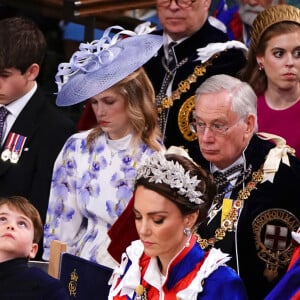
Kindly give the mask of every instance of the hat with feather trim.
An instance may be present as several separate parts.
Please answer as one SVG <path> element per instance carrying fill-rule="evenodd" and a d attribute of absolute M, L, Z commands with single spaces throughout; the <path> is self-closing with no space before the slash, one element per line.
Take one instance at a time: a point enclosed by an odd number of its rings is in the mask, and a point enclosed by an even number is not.
<path fill-rule="evenodd" d="M 162 45 L 163 41 L 162 37 L 157 35 L 149 34 L 149 30 L 146 29 L 137 33 L 132 31 L 126 30 L 119 26 L 112 26 L 105 30 L 101 39 L 88 43 L 81 43 L 78 50 L 73 54 L 68 63 L 61 63 L 58 67 L 58 71 L 55 77 L 56 83 L 58 87 L 56 102 L 57 106 L 70 106 L 84 101 L 108 89 L 135 71 L 146 63 L 150 58 L 154 56 Z M 112 30 L 120 30 L 114 35 L 112 35 Z"/>
<path fill-rule="evenodd" d="M 251 36 L 251 42 L 250 47 L 255 50 L 259 43 L 262 36 L 269 27 L 275 24 L 283 22 L 292 22 L 300 25 L 300 9 L 296 7 L 291 5 L 279 4 L 264 10 L 258 14 L 254 21 L 252 25 Z"/>

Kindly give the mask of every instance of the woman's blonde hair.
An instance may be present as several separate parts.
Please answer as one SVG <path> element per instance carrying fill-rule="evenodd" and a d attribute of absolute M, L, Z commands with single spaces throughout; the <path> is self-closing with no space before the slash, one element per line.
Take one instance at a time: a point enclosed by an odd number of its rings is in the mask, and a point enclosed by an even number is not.
<path fill-rule="evenodd" d="M 140 68 L 132 73 L 112 87 L 116 91 L 125 98 L 127 102 L 126 104 L 131 125 L 133 129 L 133 144 L 137 144 L 141 140 L 150 147 L 155 150 L 160 150 L 161 146 L 159 142 L 161 136 L 158 125 L 158 117 L 155 102 L 155 93 L 152 84 L 143 68 Z M 94 140 L 103 133 L 101 127 L 97 125 L 90 133 L 87 138 L 87 144 L 90 149 Z"/>

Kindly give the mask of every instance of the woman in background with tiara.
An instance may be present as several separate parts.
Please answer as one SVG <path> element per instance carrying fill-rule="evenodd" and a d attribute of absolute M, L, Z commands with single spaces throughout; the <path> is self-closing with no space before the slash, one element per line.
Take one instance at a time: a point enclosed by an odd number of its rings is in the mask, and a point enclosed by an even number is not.
<path fill-rule="evenodd" d="M 296 156 L 300 158 L 300 131 L 296 129 L 300 127 L 300 36 L 300 9 L 289 5 L 276 5 L 261 12 L 253 22 L 252 29 L 250 47 L 248 54 L 248 63 L 242 73 L 242 78 L 250 84 L 258 96 L 258 102 L 257 106 L 258 114 L 258 130 L 262 132 L 266 132 L 281 136 L 287 140 L 287 144 L 296 150 Z"/>
<path fill-rule="evenodd" d="M 187 299 L 191 300 L 202 299 L 247 299 L 242 281 L 234 270 L 225 265 L 231 257 L 214 248 L 205 253 L 198 244 L 194 231 L 198 224 L 205 219 L 213 198 L 216 192 L 216 187 L 211 176 L 203 169 L 194 163 L 182 148 L 172 147 L 166 152 L 156 152 L 138 169 L 135 189 L 133 210 L 135 215 L 135 223 L 139 238 L 128 247 L 123 255 L 120 266 L 115 269 L 110 281 L 111 288 L 108 300 L 117 299 Z"/>
<path fill-rule="evenodd" d="M 66 243 L 68 252 L 109 267 L 114 267 L 117 262 L 106 252 L 109 239 L 107 232 L 111 226 L 122 213 L 132 196 L 137 166 L 155 151 L 160 150 L 162 146 L 157 121 L 157 116 L 154 101 L 154 92 L 151 84 L 146 74 L 141 66 L 156 53 L 162 44 L 162 38 L 149 34 L 138 34 L 118 27 L 106 29 L 102 38 L 91 43 L 81 44 L 78 51 L 74 53 L 69 62 L 60 65 L 56 78 L 59 89 L 56 102 L 60 106 L 68 106 L 90 99 L 98 124 L 96 128 L 73 135 L 67 140 L 56 161 L 54 168 L 44 236 L 44 259 L 49 260 L 50 241 L 57 239 Z M 111 29 L 120 31 L 112 37 Z"/>

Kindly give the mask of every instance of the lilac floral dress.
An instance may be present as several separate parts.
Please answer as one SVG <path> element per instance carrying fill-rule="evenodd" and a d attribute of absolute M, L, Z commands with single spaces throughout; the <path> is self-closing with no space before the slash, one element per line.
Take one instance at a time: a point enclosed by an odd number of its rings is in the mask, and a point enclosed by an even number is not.
<path fill-rule="evenodd" d="M 93 144 L 90 152 L 86 143 L 88 131 L 72 135 L 65 144 L 55 163 L 52 180 L 51 189 L 44 233 L 44 259 L 49 260 L 50 241 L 56 239 L 66 242 L 68 246 L 68 252 L 109 267 L 115 267 L 116 263 L 107 252 L 107 247 L 110 241 L 107 232 L 112 225 L 123 211 L 133 194 L 134 182 L 137 165 L 142 163 L 154 150 L 141 143 L 133 149 L 131 145 L 132 135 L 127 136 L 119 140 L 109 140 L 105 134 L 98 137 Z"/>

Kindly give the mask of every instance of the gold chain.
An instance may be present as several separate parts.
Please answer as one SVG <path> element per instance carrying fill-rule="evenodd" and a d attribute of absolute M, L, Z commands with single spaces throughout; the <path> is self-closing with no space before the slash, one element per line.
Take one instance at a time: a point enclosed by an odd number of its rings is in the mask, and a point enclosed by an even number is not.
<path fill-rule="evenodd" d="M 209 60 L 202 64 L 195 67 L 193 73 L 189 75 L 187 79 L 180 81 L 177 89 L 173 91 L 170 97 L 166 96 L 161 100 L 161 104 L 157 106 L 158 112 L 160 115 L 164 109 L 167 109 L 173 106 L 174 101 L 179 100 L 181 95 L 181 94 L 186 92 L 190 89 L 190 85 L 195 82 L 196 82 L 198 77 L 203 76 L 206 72 L 206 68 L 211 65 L 213 60 L 219 56 L 219 54 L 214 54 Z"/>
<path fill-rule="evenodd" d="M 236 222 L 239 214 L 238 209 L 242 206 L 238 205 L 233 205 L 226 217 L 224 221 L 222 222 L 221 227 L 215 230 L 215 235 L 208 239 L 202 239 L 198 233 L 197 235 L 197 240 L 202 249 L 206 249 L 209 246 L 214 246 L 215 243 L 221 240 L 223 240 L 226 235 L 226 232 L 234 230 L 234 225 Z M 263 177 L 263 173 L 262 169 L 257 171 L 253 172 L 251 181 L 247 184 L 245 188 L 239 191 L 237 201 L 241 202 L 249 198 L 252 190 L 256 189 L 256 185 L 262 181 Z"/>

